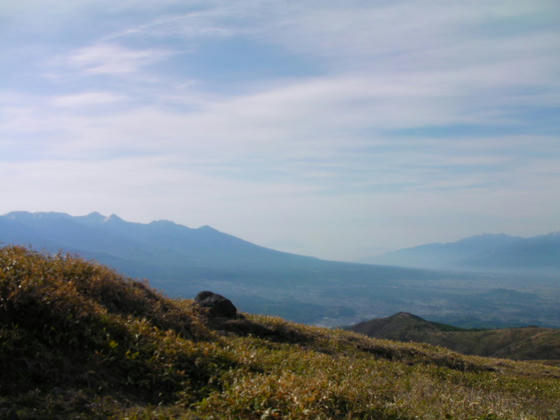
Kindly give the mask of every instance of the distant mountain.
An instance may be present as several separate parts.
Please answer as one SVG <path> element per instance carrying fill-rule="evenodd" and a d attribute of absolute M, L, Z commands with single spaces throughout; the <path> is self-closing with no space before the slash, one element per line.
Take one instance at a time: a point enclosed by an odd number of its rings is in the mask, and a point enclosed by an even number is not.
<path fill-rule="evenodd" d="M 379 256 L 370 258 L 362 262 L 370 263 L 396 265 L 406 267 L 441 269 L 486 270 L 497 271 L 517 271 L 522 270 L 547 272 L 560 270 L 560 233 L 549 234 L 528 238 L 515 237 L 503 234 L 487 234 L 475 236 L 449 243 L 433 243 L 386 253 Z"/>
<path fill-rule="evenodd" d="M 0 217 L 0 245 L 18 244 L 32 247 L 36 250 L 52 253 L 60 251 L 73 253 L 108 265 L 129 276 L 148 279 L 153 286 L 177 297 L 192 297 L 202 290 L 211 290 L 233 298 L 243 311 L 276 315 L 296 321 L 330 326 L 351 324 L 358 320 L 387 315 L 403 309 L 436 319 L 442 314 L 462 326 L 494 326 L 528 324 L 560 326 L 556 302 L 550 292 L 560 288 L 531 276 L 532 293 L 515 292 L 527 284 L 526 277 L 449 272 L 329 261 L 277 251 L 256 245 L 206 226 L 194 229 L 168 221 L 155 221 L 147 224 L 127 222 L 115 215 L 105 216 L 95 212 L 88 215 L 75 217 L 62 213 L 41 213 L 13 212 Z M 494 293 L 498 288 L 498 297 L 508 293 L 508 299 L 497 299 Z"/>
<path fill-rule="evenodd" d="M 397 294 L 393 289 L 401 280 L 437 278 L 438 275 L 424 271 L 325 261 L 315 258 L 296 255 L 265 248 L 205 226 L 193 229 L 167 221 L 155 221 L 147 224 L 127 222 L 115 215 L 105 216 L 95 212 L 88 215 L 75 217 L 62 213 L 44 213 L 12 212 L 0 217 L 0 245 L 18 244 L 32 247 L 36 250 L 54 253 L 60 251 L 73 253 L 99 261 L 133 277 L 148 278 L 153 285 L 175 296 L 191 297 L 203 289 L 211 289 L 235 298 L 244 310 L 278 315 L 302 322 L 339 322 L 334 320 L 350 319 L 356 316 L 356 302 L 349 306 L 344 300 L 354 296 L 371 294 L 388 296 Z M 346 287 L 346 280 L 353 280 L 353 286 Z M 367 288 L 368 293 L 358 292 Z"/>
<path fill-rule="evenodd" d="M 68 250 L 103 260 L 104 256 L 136 263 L 141 262 L 142 273 L 147 263 L 157 265 L 158 273 L 162 265 L 194 268 L 199 268 L 244 266 L 248 263 L 265 266 L 283 264 L 295 258 L 302 261 L 311 259 L 268 249 L 220 232 L 208 226 L 193 229 L 164 220 L 146 224 L 127 222 L 115 215 L 107 217 L 95 212 L 88 215 L 75 217 L 62 213 L 41 213 L 13 212 L 0 217 L 0 240 L 7 243 L 24 243 L 28 241 L 37 249 L 44 249 L 49 251 Z"/>
<path fill-rule="evenodd" d="M 459 328 L 449 325 L 431 322 L 411 314 L 402 312 L 386 318 L 374 319 L 356 324 L 347 329 L 372 337 L 411 342 L 419 342 L 446 347 L 450 349 L 464 354 L 515 359 L 520 360 L 560 360 L 560 329 L 530 327 L 480 330 L 472 330 Z"/>
<path fill-rule="evenodd" d="M 128 222 L 115 215 L 107 217 L 95 212 L 88 215 L 75 217 L 62 213 L 39 213 L 13 212 L 0 217 L 0 243 L 32 245 L 34 249 L 55 252 L 60 251 L 74 253 L 108 264 L 131 276 L 148 278 L 169 292 L 188 296 L 198 291 L 198 283 L 212 281 L 233 282 L 240 281 L 244 287 L 259 275 L 261 286 L 272 281 L 289 281 L 291 276 L 274 277 L 278 273 L 292 272 L 296 275 L 316 270 L 316 266 L 326 264 L 315 258 L 296 255 L 265 248 L 205 226 L 193 229 L 169 221 L 161 220 L 145 224 Z"/>

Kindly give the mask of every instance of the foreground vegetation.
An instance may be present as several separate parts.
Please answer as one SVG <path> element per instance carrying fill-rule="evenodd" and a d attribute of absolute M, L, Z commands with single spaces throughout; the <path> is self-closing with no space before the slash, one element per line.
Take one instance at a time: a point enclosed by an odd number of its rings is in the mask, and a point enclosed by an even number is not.
<path fill-rule="evenodd" d="M 263 419 L 267 418 L 480 419 L 547 419 L 560 417 L 560 369 L 542 364 L 463 356 L 443 348 L 373 339 L 349 332 L 311 327 L 286 322 L 278 318 L 248 315 L 230 320 L 210 319 L 205 312 L 190 301 L 171 300 L 152 290 L 145 284 L 126 279 L 105 267 L 79 258 L 61 255 L 47 257 L 16 246 L 0 250 L 0 418 L 127 418 L 132 419 L 163 418 L 246 418 Z"/>

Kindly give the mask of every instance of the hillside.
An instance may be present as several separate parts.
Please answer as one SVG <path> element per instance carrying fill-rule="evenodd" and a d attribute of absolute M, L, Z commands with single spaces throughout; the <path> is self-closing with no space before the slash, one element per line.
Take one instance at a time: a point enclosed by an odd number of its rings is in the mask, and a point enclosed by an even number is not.
<path fill-rule="evenodd" d="M 144 284 L 123 277 L 101 265 L 62 255 L 48 257 L 19 248 L 0 248 L 0 417 L 5 418 L 193 418 L 352 418 L 407 419 L 413 418 L 540 419 L 554 418 L 560 415 L 560 369 L 540 364 L 463 356 L 442 348 L 372 339 L 354 333 L 293 324 L 276 318 L 240 314 L 229 319 L 212 317 L 210 312 L 190 301 L 168 299 Z"/>
<path fill-rule="evenodd" d="M 215 318 L 191 301 L 171 300 L 141 283 L 122 277 L 101 265 L 62 255 L 47 257 L 19 248 L 2 248 L 0 254 L 0 417 L 5 418 L 193 418 L 352 418 L 407 419 L 411 418 L 544 419 L 560 416 L 560 369 L 539 364 L 464 356 L 442 348 L 372 339 L 354 333 L 293 324 L 276 318 L 240 314 L 231 319 Z"/>
<path fill-rule="evenodd" d="M 367 263 L 386 264 L 410 267 L 440 269 L 450 269 L 450 268 L 471 270 L 515 272 L 523 271 L 547 273 L 560 271 L 560 233 L 551 233 L 549 234 L 526 238 L 516 237 L 503 234 L 487 234 L 470 237 L 455 242 L 445 243 L 432 243 L 390 252 L 362 261 Z"/>
<path fill-rule="evenodd" d="M 276 251 L 256 245 L 206 226 L 194 229 L 167 221 L 157 221 L 145 224 L 128 222 L 115 215 L 107 217 L 95 212 L 83 217 L 59 213 L 40 213 L 14 212 L 0 217 L 0 244 L 32 246 L 36 250 L 52 252 L 68 252 L 101 262 L 128 276 L 148 278 L 153 286 L 174 297 L 190 298 L 202 289 L 210 289 L 233 298 L 241 309 L 248 312 L 277 315 L 294 321 L 327 326 L 350 325 L 362 319 L 385 316 L 404 309 L 434 320 L 441 316 L 459 325 L 493 327 L 508 325 L 531 325 L 560 326 L 557 303 L 560 298 L 560 287 L 555 279 L 541 279 L 535 276 L 462 273 L 327 261 Z M 496 298 L 497 293 L 508 298 Z"/>
<path fill-rule="evenodd" d="M 507 358 L 522 360 L 560 360 L 560 329 L 530 327 L 483 330 L 471 330 L 463 329 L 444 324 L 430 322 L 411 314 L 405 313 L 399 313 L 390 317 L 370 320 L 348 327 L 349 330 L 361 333 L 373 337 L 404 341 L 420 342 L 445 347 L 461 353 L 481 356 Z"/>

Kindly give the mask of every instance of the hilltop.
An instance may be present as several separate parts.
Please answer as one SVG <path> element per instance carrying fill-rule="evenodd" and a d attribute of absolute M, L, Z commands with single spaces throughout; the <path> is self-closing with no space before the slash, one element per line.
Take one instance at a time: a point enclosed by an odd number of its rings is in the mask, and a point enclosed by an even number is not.
<path fill-rule="evenodd" d="M 560 360 L 560 329 L 531 327 L 475 330 L 459 328 L 449 325 L 427 321 L 415 315 L 401 312 L 387 318 L 374 319 L 356 324 L 346 329 L 361 333 L 371 337 L 390 339 L 394 340 L 420 342 L 445 347 L 461 353 L 482 356 L 506 358 L 521 360 Z"/>
<path fill-rule="evenodd" d="M 404 341 L 410 341 L 413 334 L 415 338 L 420 338 L 425 335 L 427 336 L 432 333 L 455 331 L 468 331 L 460 328 L 445 324 L 428 321 L 418 316 L 405 312 L 399 312 L 389 317 L 383 318 L 378 318 L 356 324 L 347 328 L 350 330 L 377 337 L 384 336 L 390 339 Z"/>
<path fill-rule="evenodd" d="M 230 297 L 243 311 L 274 315 L 298 322 L 327 326 L 350 325 L 360 320 L 389 315 L 405 308 L 409 311 L 430 319 L 437 319 L 445 313 L 444 322 L 451 322 L 464 327 L 494 327 L 527 325 L 560 326 L 557 303 L 560 298 L 560 288 L 556 278 L 541 278 L 536 276 L 463 273 L 329 261 L 277 251 L 257 245 L 207 226 L 193 228 L 162 220 L 146 223 L 133 223 L 114 215 L 107 216 L 94 212 L 84 216 L 73 216 L 63 213 L 44 213 L 12 212 L 0 217 L 0 244 L 31 246 L 35 249 L 51 253 L 68 252 L 96 260 L 128 276 L 148 278 L 151 284 L 170 296 L 187 298 L 206 288 Z M 526 289 L 530 278 L 531 288 Z"/>
<path fill-rule="evenodd" d="M 0 417 L 15 418 L 232 418 L 373 418 L 378 419 L 447 418 L 498 419 L 552 419 L 560 415 L 560 369 L 540 364 L 465 356 L 440 347 L 367 338 L 356 333 L 301 325 L 271 317 L 240 314 L 230 318 L 213 318 L 210 312 L 188 300 L 169 299 L 146 284 L 124 277 L 97 263 L 62 254 L 47 256 L 18 247 L 0 248 Z"/>

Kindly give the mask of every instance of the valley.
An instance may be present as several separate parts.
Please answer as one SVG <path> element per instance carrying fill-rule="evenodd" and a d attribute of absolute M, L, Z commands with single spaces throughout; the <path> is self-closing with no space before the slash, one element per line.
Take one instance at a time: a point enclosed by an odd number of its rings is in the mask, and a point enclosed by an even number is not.
<path fill-rule="evenodd" d="M 12 244 L 30 245 L 36 250 L 52 253 L 67 252 L 100 261 L 129 276 L 148 280 L 152 286 L 174 297 L 191 298 L 200 290 L 209 289 L 234 298 L 244 311 L 281 316 L 293 321 L 324 326 L 350 325 L 367 319 L 383 317 L 404 310 L 432 320 L 464 327 L 490 328 L 535 325 L 546 327 L 560 327 L 560 314 L 557 303 L 560 299 L 560 283 L 554 274 L 524 273 L 471 272 L 447 269 L 435 270 L 329 261 L 276 251 L 256 245 L 206 226 L 194 230 L 168 221 L 158 221 L 146 224 L 128 222 L 114 215 L 107 217 L 97 213 L 76 217 L 61 213 L 38 213 L 14 212 L 0 217 L 0 242 L 5 245 Z"/>

